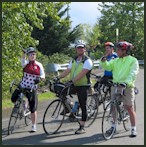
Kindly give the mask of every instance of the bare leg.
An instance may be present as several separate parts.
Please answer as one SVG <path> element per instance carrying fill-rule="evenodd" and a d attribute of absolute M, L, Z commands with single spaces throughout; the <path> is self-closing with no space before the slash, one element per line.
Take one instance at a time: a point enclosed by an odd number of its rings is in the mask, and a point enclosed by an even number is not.
<path fill-rule="evenodd" d="M 133 106 L 126 106 L 128 105 L 125 106 L 128 111 L 130 116 L 131 126 L 136 126 L 136 114 L 134 110 Z"/>
<path fill-rule="evenodd" d="M 83 126 L 85 125 L 85 121 L 80 121 L 80 125 Z"/>
<path fill-rule="evenodd" d="M 36 125 L 37 119 L 37 111 L 33 112 L 35 113 L 31 113 L 31 118 L 33 126 L 35 123 Z"/>

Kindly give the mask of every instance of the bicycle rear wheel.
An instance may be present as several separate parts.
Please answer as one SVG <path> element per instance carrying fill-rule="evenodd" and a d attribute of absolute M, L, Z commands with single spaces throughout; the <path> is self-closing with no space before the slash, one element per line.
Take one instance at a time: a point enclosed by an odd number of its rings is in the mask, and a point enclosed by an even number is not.
<path fill-rule="evenodd" d="M 16 101 L 16 102 L 12 111 L 9 122 L 8 127 L 8 135 L 12 134 L 15 129 L 15 127 L 18 117 L 19 110 L 21 102 L 20 101 Z"/>
<path fill-rule="evenodd" d="M 47 108 L 44 114 L 43 119 L 43 128 L 46 134 L 50 135 L 53 134 L 57 133 L 57 132 L 60 128 L 61 127 L 64 120 L 65 114 L 65 110 L 64 105 L 60 99 L 59 99 L 52 101 Z M 61 112 L 64 112 L 64 115 L 60 115 Z"/>
<path fill-rule="evenodd" d="M 88 95 L 87 100 L 86 109 L 87 107 L 87 119 L 85 125 L 85 127 L 89 127 L 93 124 L 97 117 L 98 111 L 99 101 L 97 99 L 95 94 L 91 95 Z"/>
<path fill-rule="evenodd" d="M 103 114 L 102 121 L 102 131 L 103 137 L 107 140 L 112 138 L 116 130 L 116 128 L 117 127 L 113 127 L 115 128 L 111 130 L 113 124 L 115 124 L 115 126 L 116 126 L 117 122 L 117 117 L 118 115 L 117 110 L 115 106 L 112 102 L 110 102 L 105 109 Z"/>

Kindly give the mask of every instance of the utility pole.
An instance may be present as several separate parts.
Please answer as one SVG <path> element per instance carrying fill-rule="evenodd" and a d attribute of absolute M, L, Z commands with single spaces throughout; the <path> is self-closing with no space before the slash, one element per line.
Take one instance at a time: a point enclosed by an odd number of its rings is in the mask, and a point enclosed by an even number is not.
<path fill-rule="evenodd" d="M 118 27 L 117 29 L 116 27 L 116 43 L 118 43 L 119 31 Z"/>

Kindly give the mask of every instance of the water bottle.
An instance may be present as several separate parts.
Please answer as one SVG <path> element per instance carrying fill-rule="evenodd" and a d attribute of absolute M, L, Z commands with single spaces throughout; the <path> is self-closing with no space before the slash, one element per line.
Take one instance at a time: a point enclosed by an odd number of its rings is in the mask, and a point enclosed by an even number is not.
<path fill-rule="evenodd" d="M 79 105 L 79 102 L 77 100 L 74 104 L 73 109 L 72 107 L 72 111 L 74 114 L 77 110 Z"/>

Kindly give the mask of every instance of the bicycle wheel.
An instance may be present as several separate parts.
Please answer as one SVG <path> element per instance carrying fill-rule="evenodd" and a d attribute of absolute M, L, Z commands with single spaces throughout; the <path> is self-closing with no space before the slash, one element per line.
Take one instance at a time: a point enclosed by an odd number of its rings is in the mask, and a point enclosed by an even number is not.
<path fill-rule="evenodd" d="M 28 104 L 24 114 L 25 118 L 25 122 L 26 126 L 27 126 L 31 124 L 31 113 L 29 109 L 29 104 Z"/>
<path fill-rule="evenodd" d="M 122 112 L 121 113 L 121 114 L 123 118 L 122 117 L 123 121 L 123 126 L 126 131 L 129 131 L 131 127 L 131 123 L 129 114 L 126 108 L 123 106 L 124 107 Z"/>
<path fill-rule="evenodd" d="M 12 111 L 9 122 L 8 127 L 8 135 L 12 134 L 15 129 L 16 121 L 17 123 L 18 115 L 21 101 L 20 103 L 20 101 L 16 101 L 16 102 Z"/>
<path fill-rule="evenodd" d="M 118 115 L 117 110 L 115 106 L 115 104 L 113 104 L 112 102 L 108 104 L 104 111 L 102 119 L 102 131 L 103 137 L 107 140 L 112 138 L 116 130 L 116 127 L 113 128 L 114 129 L 111 129 L 113 124 L 115 124 L 115 127 L 117 123 L 117 117 Z"/>
<path fill-rule="evenodd" d="M 87 107 L 87 119 L 85 125 L 85 127 L 90 127 L 94 122 L 97 117 L 98 112 L 98 108 L 99 104 L 95 94 L 91 95 L 88 95 L 87 100 L 86 109 Z"/>
<path fill-rule="evenodd" d="M 105 111 L 106 106 L 110 103 L 111 97 L 110 93 L 108 92 L 109 93 L 105 94 L 103 99 L 104 99 L 103 104 L 103 108 Z"/>
<path fill-rule="evenodd" d="M 60 128 L 61 127 L 64 120 L 65 114 L 65 109 L 64 105 L 60 99 L 59 99 L 52 101 L 47 108 L 44 114 L 43 119 L 43 128 L 46 134 L 50 135 L 53 134 L 57 133 L 57 132 Z M 64 115 L 60 115 L 61 112 L 64 112 Z"/>

